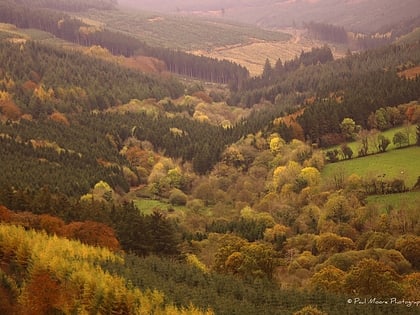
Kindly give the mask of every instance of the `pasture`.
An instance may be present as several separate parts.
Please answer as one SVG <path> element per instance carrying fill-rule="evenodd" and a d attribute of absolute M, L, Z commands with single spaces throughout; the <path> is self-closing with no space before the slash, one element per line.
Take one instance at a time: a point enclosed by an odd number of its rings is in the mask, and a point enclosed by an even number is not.
<path fill-rule="evenodd" d="M 364 157 L 327 164 L 322 171 L 323 180 L 327 183 L 335 174 L 342 173 L 346 179 L 349 175 L 354 174 L 364 177 L 376 177 L 381 176 L 386 180 L 403 179 L 407 187 L 409 188 L 413 187 L 420 175 L 420 146 L 411 146 L 406 148 L 391 150 L 381 154 L 369 155 Z"/>
<path fill-rule="evenodd" d="M 367 202 L 377 206 L 380 212 L 386 212 L 394 209 L 415 210 L 419 210 L 420 196 L 420 192 L 418 191 L 412 192 L 402 193 L 396 194 L 380 195 L 370 196 L 367 198 Z"/>

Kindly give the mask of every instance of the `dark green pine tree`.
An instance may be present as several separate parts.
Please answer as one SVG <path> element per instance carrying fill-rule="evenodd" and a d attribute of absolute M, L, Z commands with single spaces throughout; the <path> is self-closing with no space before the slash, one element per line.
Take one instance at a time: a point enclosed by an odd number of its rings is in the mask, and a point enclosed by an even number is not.
<path fill-rule="evenodd" d="M 269 81 L 271 79 L 273 70 L 269 59 L 267 58 L 265 62 L 262 75 L 262 79 L 266 81 Z"/>
<path fill-rule="evenodd" d="M 156 254 L 159 255 L 169 256 L 178 254 L 178 250 L 177 248 L 178 242 L 175 229 L 171 222 L 165 218 L 163 214 L 159 211 L 155 211 L 148 217 L 149 221 L 148 230 L 150 234 L 152 251 Z"/>
<path fill-rule="evenodd" d="M 114 218 L 116 229 L 120 243 L 124 250 L 132 252 L 139 256 L 147 256 L 152 250 L 150 230 L 145 217 L 140 212 L 133 204 L 127 204 L 129 203 L 123 205 L 122 213 L 118 213 L 119 215 Z"/>

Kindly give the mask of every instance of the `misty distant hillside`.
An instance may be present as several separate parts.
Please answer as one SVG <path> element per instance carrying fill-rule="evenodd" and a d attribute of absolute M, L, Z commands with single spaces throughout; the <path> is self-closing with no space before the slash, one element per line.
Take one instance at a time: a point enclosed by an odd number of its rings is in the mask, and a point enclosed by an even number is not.
<path fill-rule="evenodd" d="M 204 14 L 237 20 L 243 22 L 252 23 L 267 27 L 276 27 L 301 26 L 303 22 L 313 21 L 333 24 L 342 26 L 351 31 L 374 32 L 385 25 L 394 24 L 407 18 L 414 17 L 420 13 L 420 0 L 404 0 L 400 1 L 390 0 L 265 0 L 261 1 L 245 0 L 176 0 L 172 1 L 162 0 L 119 0 L 120 5 L 140 8 L 138 9 L 184 14 Z"/>

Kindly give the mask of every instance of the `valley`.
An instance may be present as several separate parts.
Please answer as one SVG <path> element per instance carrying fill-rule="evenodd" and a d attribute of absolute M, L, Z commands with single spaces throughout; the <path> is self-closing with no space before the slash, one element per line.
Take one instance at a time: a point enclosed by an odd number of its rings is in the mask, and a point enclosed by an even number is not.
<path fill-rule="evenodd" d="M 143 7 L 134 9 L 134 1 L 96 0 L 0 0 L 0 314 L 178 314 L 185 315 L 278 314 L 297 315 L 374 314 L 415 314 L 420 286 L 420 169 L 417 161 L 420 156 L 420 18 L 411 16 L 418 2 L 408 1 L 397 8 L 393 2 L 374 11 L 377 1 L 261 1 L 258 6 L 248 1 L 174 1 L 172 7 L 164 7 L 160 1 L 140 1 Z M 348 303 L 353 298 L 412 301 L 411 308 L 404 304 Z M 365 21 L 375 12 L 372 26 Z"/>

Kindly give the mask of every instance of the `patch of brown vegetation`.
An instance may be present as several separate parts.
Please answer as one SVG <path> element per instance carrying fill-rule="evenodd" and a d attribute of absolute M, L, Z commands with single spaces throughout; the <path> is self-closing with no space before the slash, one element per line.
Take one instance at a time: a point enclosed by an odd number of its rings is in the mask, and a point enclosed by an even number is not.
<path fill-rule="evenodd" d="M 38 88 L 38 84 L 32 81 L 33 80 L 29 80 L 25 82 L 22 86 L 24 90 L 29 92 L 33 91 L 32 92 L 37 88 Z"/>
<path fill-rule="evenodd" d="M 398 74 L 400 77 L 404 77 L 408 79 L 413 79 L 417 78 L 415 77 L 420 75 L 420 66 L 415 66 L 415 67 L 398 72 Z"/>
<path fill-rule="evenodd" d="M 102 158 L 98 158 L 97 161 L 98 164 L 107 168 L 109 168 L 115 166 L 116 164 L 112 162 L 106 160 Z"/>
<path fill-rule="evenodd" d="M 62 113 L 59 112 L 55 112 L 51 114 L 49 118 L 54 121 L 64 125 L 66 126 L 70 126 L 70 124 L 66 116 Z"/>
<path fill-rule="evenodd" d="M 166 67 L 163 61 L 160 60 L 156 58 L 143 56 L 133 56 L 135 57 L 126 58 L 122 61 L 122 65 L 123 65 L 132 69 L 148 73 L 160 73 L 166 71 Z"/>
<path fill-rule="evenodd" d="M 149 17 L 148 22 L 155 22 L 162 21 L 165 19 L 161 16 L 155 16 L 157 17 L 150 18 Z"/>
<path fill-rule="evenodd" d="M 274 124 L 277 125 L 281 125 L 279 124 L 284 123 L 286 126 L 291 127 L 292 131 L 292 135 L 294 139 L 299 139 L 297 140 L 305 141 L 305 138 L 303 129 L 299 123 L 297 122 L 297 118 L 301 115 L 302 115 L 305 109 L 303 108 L 293 113 L 283 117 L 280 117 L 274 120 Z"/>
<path fill-rule="evenodd" d="M 293 113 L 283 117 L 276 119 L 275 123 L 278 123 L 283 122 L 287 125 L 289 126 L 294 122 L 296 122 L 297 118 L 303 114 L 305 109 L 303 108 Z"/>
<path fill-rule="evenodd" d="M 9 119 L 14 120 L 18 120 L 22 115 L 22 113 L 19 107 L 11 100 L 7 100 L 1 101 L 0 99 L 0 112 Z"/>

